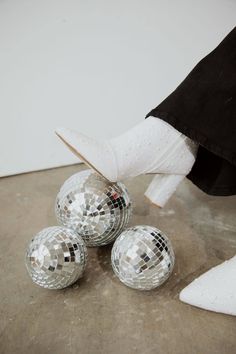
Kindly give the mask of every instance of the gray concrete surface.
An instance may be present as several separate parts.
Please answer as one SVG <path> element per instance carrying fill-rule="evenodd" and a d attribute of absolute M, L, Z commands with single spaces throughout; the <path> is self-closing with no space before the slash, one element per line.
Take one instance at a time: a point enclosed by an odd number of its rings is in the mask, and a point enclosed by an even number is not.
<path fill-rule="evenodd" d="M 46 290 L 33 284 L 26 272 L 24 261 L 25 249 L 32 236 L 44 227 L 56 224 L 53 208 L 56 194 L 63 181 L 77 171 L 86 167 L 80 165 L 5 178 L 0 180 L 0 229 L 1 255 L 0 276 L 1 280 L 0 299 L 0 353 L 42 354 L 46 353 L 61 354 L 71 353 L 76 354 L 163 354 L 227 354 L 236 353 L 236 317 L 213 313 L 192 307 L 178 301 L 178 295 L 181 289 L 204 271 L 232 256 L 236 253 L 236 197 L 210 197 L 200 191 L 187 180 L 183 182 L 164 209 L 159 209 L 150 204 L 142 194 L 152 176 L 142 176 L 125 182 L 130 192 L 135 205 L 134 212 L 130 225 L 145 224 L 157 226 L 169 236 L 173 244 L 176 256 L 176 263 L 174 271 L 169 281 L 160 288 L 149 292 L 141 292 L 127 288 L 114 277 L 110 263 L 111 246 L 89 249 L 89 263 L 83 280 L 68 289 L 58 291 Z"/>

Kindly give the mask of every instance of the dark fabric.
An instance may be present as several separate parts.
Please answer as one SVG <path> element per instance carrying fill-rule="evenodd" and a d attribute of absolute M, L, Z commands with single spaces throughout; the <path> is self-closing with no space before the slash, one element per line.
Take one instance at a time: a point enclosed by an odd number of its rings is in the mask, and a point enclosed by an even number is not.
<path fill-rule="evenodd" d="M 192 170 L 187 177 L 200 188 L 208 194 L 217 195 L 231 195 L 236 194 L 236 26 L 218 46 L 218 47 L 200 61 L 175 91 L 168 96 L 165 100 L 154 109 L 148 113 L 146 117 L 153 116 L 163 119 L 185 135 L 198 142 L 200 145 L 196 160 Z"/>

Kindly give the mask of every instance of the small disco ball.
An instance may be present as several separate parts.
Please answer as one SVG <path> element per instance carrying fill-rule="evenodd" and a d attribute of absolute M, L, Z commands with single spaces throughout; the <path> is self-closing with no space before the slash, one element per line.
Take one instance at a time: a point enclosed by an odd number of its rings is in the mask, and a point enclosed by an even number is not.
<path fill-rule="evenodd" d="M 111 259 L 113 270 L 122 283 L 132 288 L 142 290 L 150 290 L 159 286 L 167 280 L 173 270 L 174 264 L 174 253 L 170 241 L 161 231 L 154 227 L 143 225 L 132 227 L 122 232 L 113 245 Z"/>
<path fill-rule="evenodd" d="M 49 227 L 44 229 L 35 235 L 28 247 L 26 254 L 26 267 L 34 283 L 35 283 L 45 288 L 52 289 L 62 289 L 72 284 L 82 277 L 86 265 L 87 257 L 87 250 L 83 240 L 81 237 L 71 230 L 63 227 L 53 226 L 55 227 Z"/>
<path fill-rule="evenodd" d="M 129 195 L 124 184 L 120 182 L 112 183 L 91 170 L 84 170 L 71 176 L 62 186 L 57 196 L 55 206 L 55 211 L 58 222 L 63 225 L 72 229 L 81 235 L 87 246 L 101 246 L 111 243 L 123 230 L 128 224 L 131 213 L 131 203 Z"/>

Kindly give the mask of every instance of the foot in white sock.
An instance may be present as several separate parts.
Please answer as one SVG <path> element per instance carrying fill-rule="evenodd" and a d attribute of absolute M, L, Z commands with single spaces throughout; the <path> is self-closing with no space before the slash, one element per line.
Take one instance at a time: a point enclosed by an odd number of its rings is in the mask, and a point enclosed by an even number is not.
<path fill-rule="evenodd" d="M 56 133 L 71 150 L 90 167 L 107 179 L 112 182 L 148 173 L 161 174 L 160 180 L 156 177 L 145 194 L 152 202 L 160 206 L 164 205 L 168 199 L 173 193 L 182 179 L 189 173 L 194 163 L 198 145 L 164 121 L 153 117 L 149 117 L 123 134 L 112 139 L 101 141 L 88 137 L 83 134 L 64 128 L 57 128 Z M 153 193 L 154 186 L 157 194 Z"/>
<path fill-rule="evenodd" d="M 227 314 L 236 315 L 236 256 L 227 261 L 211 269 L 196 279 L 180 292 L 180 300 L 189 304 L 195 306 L 208 310 Z"/>

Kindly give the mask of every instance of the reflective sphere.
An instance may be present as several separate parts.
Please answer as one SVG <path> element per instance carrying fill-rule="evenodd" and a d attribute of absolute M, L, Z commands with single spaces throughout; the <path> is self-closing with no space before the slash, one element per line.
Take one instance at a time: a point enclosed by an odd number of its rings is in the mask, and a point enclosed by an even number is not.
<path fill-rule="evenodd" d="M 111 259 L 114 272 L 123 283 L 131 288 L 143 290 L 149 290 L 157 287 L 167 280 L 173 270 L 174 264 L 174 253 L 170 242 L 166 236 L 161 231 L 154 227 L 144 225 L 140 225 L 125 230 L 116 240 L 113 246 Z"/>
<path fill-rule="evenodd" d="M 128 223 L 131 213 L 131 201 L 125 186 L 122 182 L 112 183 L 91 170 L 85 170 L 71 176 L 62 186 L 56 198 L 55 211 L 59 223 L 74 230 L 82 236 L 87 246 L 101 246 L 111 243 L 122 231 Z"/>
<path fill-rule="evenodd" d="M 83 239 L 73 231 L 62 227 L 55 226 L 44 229 L 35 235 L 28 247 L 26 254 L 26 267 L 34 283 L 35 283 L 45 288 L 52 289 L 62 289 L 72 284 L 81 277 L 84 271 L 87 259 L 87 251 Z"/>

